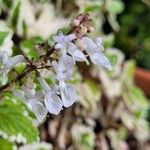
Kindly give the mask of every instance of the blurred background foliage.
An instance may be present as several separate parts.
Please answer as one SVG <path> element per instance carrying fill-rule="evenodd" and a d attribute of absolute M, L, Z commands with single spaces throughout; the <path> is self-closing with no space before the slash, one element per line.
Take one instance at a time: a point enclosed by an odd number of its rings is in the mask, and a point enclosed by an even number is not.
<path fill-rule="evenodd" d="M 150 2 L 147 0 L 134 0 L 130 1 L 122 0 L 14 0 L 0 0 L 0 50 L 7 50 L 10 55 L 22 54 L 26 55 L 29 59 L 34 60 L 38 59 L 40 55 L 45 53 L 40 44 L 45 41 L 51 46 L 54 44 L 52 36 L 57 33 L 60 28 L 62 32 L 67 33 L 71 19 L 81 13 L 91 13 L 91 17 L 94 23 L 95 31 L 87 35 L 93 38 L 100 36 L 102 37 L 105 53 L 109 59 L 113 67 L 112 71 L 108 71 L 102 68 L 98 68 L 94 66 L 87 66 L 83 63 L 78 63 L 74 71 L 74 75 L 72 83 L 76 86 L 79 98 L 73 107 L 63 111 L 59 116 L 52 116 L 51 114 L 43 124 L 39 124 L 32 112 L 24 103 L 11 92 L 3 92 L 1 96 L 0 111 L 0 150 L 10 150 L 14 149 L 25 150 L 34 150 L 65 149 L 90 150 L 94 149 L 101 150 L 117 149 L 126 150 L 148 150 L 150 145 L 150 110 L 149 101 L 144 92 L 133 83 L 137 65 L 138 66 L 150 71 L 150 32 L 149 28 L 150 24 Z M 23 72 L 26 67 L 24 63 L 16 65 L 9 76 L 9 81 Z M 51 74 L 42 69 L 41 72 L 50 84 L 54 82 Z M 15 84 L 8 90 L 16 89 L 20 89 L 20 83 Z M 36 82 L 35 85 L 38 89 L 39 85 Z M 36 76 L 33 72 L 32 77 Z M 24 79 L 21 84 L 27 80 Z"/>

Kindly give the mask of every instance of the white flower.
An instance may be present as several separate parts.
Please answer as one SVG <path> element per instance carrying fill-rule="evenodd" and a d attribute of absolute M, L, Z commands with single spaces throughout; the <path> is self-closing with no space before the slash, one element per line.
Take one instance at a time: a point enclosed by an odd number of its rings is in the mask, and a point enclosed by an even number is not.
<path fill-rule="evenodd" d="M 72 74 L 72 69 L 74 62 L 70 56 L 66 56 L 66 58 L 61 58 L 58 63 L 55 61 L 52 62 L 52 66 L 53 66 L 57 75 L 56 76 L 57 80 L 60 81 L 69 80 L 71 78 Z"/>
<path fill-rule="evenodd" d="M 101 65 L 109 69 L 110 71 L 111 69 L 112 68 L 110 63 L 108 59 L 104 55 L 102 52 L 103 48 L 104 49 L 102 45 L 101 46 L 102 42 L 100 38 L 97 38 L 94 43 L 90 38 L 84 37 L 81 39 L 81 43 L 86 47 L 85 51 L 87 52 L 92 62 L 96 65 Z"/>
<path fill-rule="evenodd" d="M 68 49 L 67 49 L 69 54 L 72 56 L 75 61 L 85 61 L 88 65 L 89 63 L 85 55 L 78 49 L 76 45 L 70 42 L 69 44 L 68 42 Z"/>
<path fill-rule="evenodd" d="M 102 44 L 102 38 L 98 37 L 95 39 L 95 43 L 100 50 L 103 51 L 104 49 L 103 45 Z"/>
<path fill-rule="evenodd" d="M 61 96 L 63 103 L 64 106 L 67 107 L 71 106 L 75 101 L 77 98 L 77 96 L 75 88 L 71 85 L 67 83 L 65 83 L 65 80 L 69 80 L 71 78 L 72 72 L 72 67 L 71 69 L 66 67 L 65 62 L 64 64 L 62 60 L 61 59 L 58 63 L 54 61 L 53 63 L 52 61 L 52 64 L 54 68 L 57 75 L 56 74 L 57 79 L 59 82 L 59 87 Z"/>
<path fill-rule="evenodd" d="M 29 108 L 33 111 L 39 122 L 41 122 L 45 119 L 47 114 L 47 110 L 44 106 L 41 99 L 42 99 L 41 95 L 35 91 L 34 87 L 32 86 L 28 87 L 30 86 L 22 86 L 21 89 L 23 90 L 16 90 L 15 89 L 14 94 L 17 96 L 27 104 Z"/>
<path fill-rule="evenodd" d="M 0 54 L 0 65 L 1 63 L 0 71 L 1 81 L 4 86 L 6 84 L 8 79 L 7 76 L 8 72 L 13 68 L 13 66 L 19 63 L 24 61 L 24 57 L 21 55 L 19 55 L 12 57 L 9 58 L 8 55 L 8 53 L 4 51 L 1 51 Z"/>
<path fill-rule="evenodd" d="M 56 43 L 55 48 L 58 49 L 66 50 L 68 43 L 75 39 L 76 39 L 76 38 L 75 34 L 66 35 L 60 34 L 58 35 L 53 36 L 54 40 Z"/>
<path fill-rule="evenodd" d="M 71 84 L 63 82 L 59 82 L 59 84 L 60 92 L 64 107 L 65 106 L 66 107 L 70 107 L 77 99 L 77 94 L 75 89 Z"/>
<path fill-rule="evenodd" d="M 56 115 L 59 114 L 61 110 L 63 105 L 61 100 L 58 95 L 57 96 L 56 89 L 54 88 L 50 88 L 50 87 L 47 83 L 42 77 L 38 77 L 38 79 L 42 87 L 44 95 L 44 102 L 45 106 L 49 112 Z"/>
<path fill-rule="evenodd" d="M 54 36 L 54 39 L 56 43 L 55 47 L 56 49 L 60 49 L 62 53 L 62 57 L 66 57 L 68 52 L 72 57 L 74 61 L 84 61 L 88 64 L 89 64 L 87 58 L 86 60 L 86 56 L 79 50 L 75 44 L 71 42 L 72 40 L 76 39 L 76 38 L 75 34 L 71 34 L 66 36 L 62 34 L 61 34 Z"/>

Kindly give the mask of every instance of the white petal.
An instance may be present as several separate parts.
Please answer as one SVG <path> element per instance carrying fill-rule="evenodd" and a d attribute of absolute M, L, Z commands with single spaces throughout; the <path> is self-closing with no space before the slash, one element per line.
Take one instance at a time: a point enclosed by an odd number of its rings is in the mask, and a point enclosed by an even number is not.
<path fill-rule="evenodd" d="M 78 49 L 76 45 L 70 42 L 68 45 L 68 53 L 72 56 L 75 61 L 86 61 L 87 64 L 89 64 L 87 58 L 86 60 L 86 56 Z"/>
<path fill-rule="evenodd" d="M 99 37 L 95 39 L 95 44 L 96 44 L 98 49 L 96 50 L 100 51 L 98 50 L 103 51 L 104 49 L 104 48 L 102 44 L 102 39 Z"/>
<path fill-rule="evenodd" d="M 68 84 L 65 84 L 65 86 L 62 86 L 61 84 L 60 89 L 61 96 L 63 103 L 63 105 L 66 107 L 70 107 L 77 99 L 77 94 L 75 89 L 72 85 Z"/>
<path fill-rule="evenodd" d="M 0 80 L 2 84 L 3 85 L 5 85 L 8 81 L 8 79 L 7 72 L 8 74 L 7 69 L 6 71 L 4 67 L 1 71 L 0 69 Z"/>
<path fill-rule="evenodd" d="M 6 62 L 7 62 L 8 58 L 8 53 L 5 51 L 1 51 L 0 54 L 0 64 L 1 62 L 4 66 Z"/>
<path fill-rule="evenodd" d="M 95 55 L 90 56 L 92 62 L 96 65 L 102 65 L 104 67 L 109 69 L 110 71 L 112 68 L 112 67 L 109 61 L 106 57 L 107 56 L 103 56 L 105 55 L 101 52 L 97 53 L 93 54 Z"/>
<path fill-rule="evenodd" d="M 89 64 L 89 63 L 86 57 L 81 51 L 77 50 L 74 52 L 73 58 L 77 61 L 86 61 L 87 65 Z"/>
<path fill-rule="evenodd" d="M 37 78 L 40 83 L 45 94 L 49 92 L 50 90 L 50 88 L 46 81 L 41 77 L 39 77 Z"/>
<path fill-rule="evenodd" d="M 63 105 L 61 99 L 55 94 L 47 94 L 46 96 L 45 94 L 44 101 L 45 106 L 50 113 L 57 115 L 59 114 L 61 110 Z"/>
<path fill-rule="evenodd" d="M 71 56 L 67 55 L 64 57 L 63 56 L 59 62 L 59 70 L 63 70 L 62 68 L 63 64 L 66 68 L 66 69 L 70 69 L 75 65 L 75 61 L 74 60 Z"/>
<path fill-rule="evenodd" d="M 25 60 L 23 56 L 22 55 L 19 55 L 9 58 L 6 64 L 6 66 L 9 70 L 10 69 L 15 65 L 19 63 L 24 61 Z"/>
<path fill-rule="evenodd" d="M 25 94 L 25 97 L 29 98 L 27 99 L 35 97 L 36 92 L 34 88 L 35 87 L 30 87 L 22 85 L 24 86 L 21 87 Z"/>
<path fill-rule="evenodd" d="M 75 34 L 69 34 L 71 35 L 67 35 L 66 38 L 66 39 L 68 42 L 73 40 L 77 38 L 76 37 Z"/>
<path fill-rule="evenodd" d="M 33 107 L 33 112 L 34 112 L 36 116 L 39 121 L 40 122 L 41 122 L 46 118 L 48 111 L 47 110 L 42 103 L 38 102 L 37 102 L 33 105 L 32 109 Z"/>
<path fill-rule="evenodd" d="M 55 46 L 55 49 L 59 49 L 63 48 L 63 45 L 59 43 L 58 42 Z"/>
<path fill-rule="evenodd" d="M 36 100 L 37 98 L 39 102 L 43 102 L 43 93 L 40 91 L 36 91 L 35 98 L 36 96 Z"/>
<path fill-rule="evenodd" d="M 102 45 L 102 38 L 98 37 L 95 39 L 95 43 L 99 46 Z"/>
<path fill-rule="evenodd" d="M 97 49 L 97 46 L 90 38 L 84 37 L 81 39 L 81 42 L 84 46 L 85 44 L 86 49 L 84 50 L 89 54 L 87 55 L 91 55 L 95 53 L 95 51 L 93 50 Z"/>
<path fill-rule="evenodd" d="M 55 42 L 60 43 L 64 42 L 64 36 L 61 34 L 57 34 L 59 35 L 54 35 L 53 38 Z"/>
<path fill-rule="evenodd" d="M 68 48 L 67 49 L 69 54 L 72 55 L 73 55 L 74 51 L 79 49 L 77 47 L 77 46 L 71 42 L 68 43 Z"/>

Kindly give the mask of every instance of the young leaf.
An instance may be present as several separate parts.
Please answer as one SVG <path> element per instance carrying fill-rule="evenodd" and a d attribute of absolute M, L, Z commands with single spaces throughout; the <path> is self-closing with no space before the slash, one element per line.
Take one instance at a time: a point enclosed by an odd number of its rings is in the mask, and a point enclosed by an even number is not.
<path fill-rule="evenodd" d="M 35 51 L 33 42 L 30 40 L 24 40 L 21 44 L 21 48 L 22 50 L 26 55 L 29 59 L 37 59 L 39 55 L 37 55 L 39 54 Z"/>

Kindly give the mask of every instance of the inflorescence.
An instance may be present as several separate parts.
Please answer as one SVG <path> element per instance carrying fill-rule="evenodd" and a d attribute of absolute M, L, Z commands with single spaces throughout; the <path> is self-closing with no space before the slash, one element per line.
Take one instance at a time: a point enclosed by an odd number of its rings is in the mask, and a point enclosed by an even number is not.
<path fill-rule="evenodd" d="M 40 74 L 40 71 L 37 78 L 41 86 L 42 92 L 36 91 L 33 83 L 27 83 L 23 84 L 19 90 L 15 90 L 15 94 L 25 101 L 31 108 L 40 122 L 46 117 L 48 112 L 55 115 L 59 114 L 63 107 L 69 107 L 78 99 L 75 87 L 68 82 L 71 80 L 74 65 L 78 62 L 85 62 L 88 66 L 89 62 L 88 56 L 92 63 L 99 66 L 102 66 L 110 70 L 111 70 L 111 65 L 109 61 L 103 53 L 104 48 L 102 44 L 102 39 L 99 37 L 95 39 L 95 41 L 87 37 L 83 36 L 83 34 L 73 32 L 67 35 L 63 35 L 61 32 L 57 35 L 53 36 L 55 42 L 54 49 L 60 52 L 60 56 L 59 59 L 50 61 L 51 69 L 55 75 L 58 84 L 55 84 L 50 86 Z M 6 51 L 0 51 L 0 62 L 1 66 L 0 70 L 1 82 L 4 86 L 8 80 L 7 75 L 12 68 L 17 64 L 21 62 L 28 62 L 23 55 L 18 55 L 13 57 L 9 57 Z M 83 17 L 79 16 L 74 20 L 75 26 L 88 25 L 83 22 L 83 25 L 82 25 Z M 88 21 L 90 20 L 85 20 Z"/>

